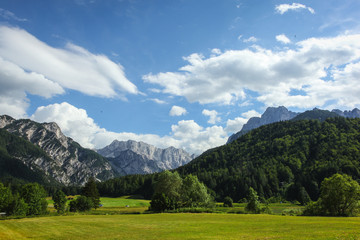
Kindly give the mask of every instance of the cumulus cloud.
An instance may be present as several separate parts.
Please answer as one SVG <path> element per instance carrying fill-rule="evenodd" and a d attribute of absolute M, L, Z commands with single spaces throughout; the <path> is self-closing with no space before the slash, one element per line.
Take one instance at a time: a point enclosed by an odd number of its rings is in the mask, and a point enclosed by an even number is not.
<path fill-rule="evenodd" d="M 178 116 L 185 115 L 187 112 L 185 108 L 178 106 L 173 106 L 170 111 L 169 114 L 171 116 Z"/>
<path fill-rule="evenodd" d="M 175 72 L 163 72 L 156 74 L 150 74 L 143 76 L 144 81 L 155 84 L 160 85 L 163 93 L 185 97 L 189 102 L 231 104 L 239 100 L 246 102 L 247 96 L 245 92 L 249 90 L 257 93 L 257 100 L 268 106 L 275 106 L 284 105 L 290 107 L 306 108 L 325 105 L 329 101 L 334 102 L 339 105 L 344 103 L 343 107 L 351 107 L 355 101 L 360 102 L 360 96 L 353 87 L 359 82 L 352 77 L 345 80 L 345 76 L 352 76 L 357 74 L 360 57 L 360 34 L 342 35 L 330 38 L 311 38 L 296 43 L 293 49 L 271 50 L 258 47 L 249 49 L 226 51 L 216 56 L 205 57 L 196 53 L 184 58 L 189 63 Z M 305 94 L 294 95 L 292 90 L 297 90 Z"/>
<path fill-rule="evenodd" d="M 249 110 L 249 111 L 242 113 L 241 116 L 234 119 L 228 119 L 226 125 L 225 130 L 228 134 L 232 134 L 237 132 L 241 130 L 244 124 L 247 123 L 248 120 L 253 117 L 260 117 L 261 115 L 261 114 L 254 110 Z"/>
<path fill-rule="evenodd" d="M 292 10 L 293 11 L 298 11 L 302 9 L 304 9 L 308 10 L 311 14 L 315 14 L 315 10 L 312 8 L 302 4 L 298 3 L 293 3 L 291 4 L 284 4 L 276 5 L 275 9 L 277 13 L 281 14 L 281 15 L 287 12 L 288 11 Z"/>
<path fill-rule="evenodd" d="M 202 114 L 209 117 L 208 123 L 212 124 L 216 124 L 218 122 L 222 120 L 220 119 L 222 118 L 218 117 L 218 112 L 214 110 L 210 110 L 204 109 L 202 112 Z"/>
<path fill-rule="evenodd" d="M 234 119 L 228 119 L 227 121 L 225 130 L 228 134 L 232 134 L 237 132 L 241 130 L 244 124 L 247 123 L 248 119 L 246 118 L 240 117 L 238 117 Z"/>
<path fill-rule="evenodd" d="M 254 110 L 250 110 L 248 111 L 241 114 L 241 115 L 246 118 L 249 119 L 253 117 L 260 117 L 261 115 L 261 114 Z"/>
<path fill-rule="evenodd" d="M 26 71 L 42 75 L 46 78 L 60 85 L 61 87 L 78 91 L 88 95 L 113 98 L 121 96 L 127 93 L 134 94 L 138 93 L 137 87 L 129 81 L 126 77 L 122 66 L 112 61 L 103 55 L 96 55 L 81 47 L 71 43 L 67 43 L 65 48 L 54 48 L 39 40 L 29 33 L 22 29 L 4 26 L 0 26 L 0 56 L 7 61 L 11 62 Z"/>
<path fill-rule="evenodd" d="M 88 116 L 86 110 L 78 108 L 68 103 L 64 102 L 60 104 L 53 104 L 46 106 L 39 107 L 31 117 L 34 121 L 43 122 L 56 122 L 60 127 L 65 135 L 70 137 L 85 147 L 98 149 L 106 146 L 116 139 L 122 141 L 133 140 L 146 142 L 161 148 L 166 148 L 172 146 L 184 149 L 190 153 L 199 154 L 208 149 L 224 144 L 227 139 L 227 134 L 221 126 L 215 126 L 204 128 L 192 120 L 184 120 L 180 121 L 176 124 L 172 125 L 170 134 L 163 136 L 152 134 L 137 134 L 129 132 L 124 132 L 118 133 L 107 130 L 98 126 L 91 117 Z"/>
<path fill-rule="evenodd" d="M 291 41 L 286 35 L 282 34 L 281 35 L 277 35 L 276 38 L 276 40 L 284 44 L 292 43 L 291 42 Z"/>

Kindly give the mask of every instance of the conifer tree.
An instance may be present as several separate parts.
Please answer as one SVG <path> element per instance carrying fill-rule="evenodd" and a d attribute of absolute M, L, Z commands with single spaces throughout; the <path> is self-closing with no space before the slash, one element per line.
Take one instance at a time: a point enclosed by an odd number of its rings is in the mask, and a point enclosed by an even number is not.
<path fill-rule="evenodd" d="M 97 209 L 100 205 L 100 195 L 98 191 L 94 177 L 90 177 L 88 181 L 85 185 L 82 192 L 82 195 L 87 197 L 91 199 L 93 206 L 93 208 Z"/>

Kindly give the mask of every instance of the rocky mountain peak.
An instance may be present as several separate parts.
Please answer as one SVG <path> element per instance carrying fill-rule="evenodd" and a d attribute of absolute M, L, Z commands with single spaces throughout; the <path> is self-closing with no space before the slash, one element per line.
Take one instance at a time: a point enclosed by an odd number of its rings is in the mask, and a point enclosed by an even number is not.
<path fill-rule="evenodd" d="M 15 120 L 15 119 L 7 115 L 1 115 L 0 118 L 0 128 L 3 128 L 8 125 L 14 122 Z"/>
<path fill-rule="evenodd" d="M 186 151 L 172 147 L 161 149 L 149 144 L 142 142 L 137 142 L 132 140 L 122 141 L 114 140 L 110 145 L 96 151 L 103 156 L 108 158 L 114 167 L 116 167 L 119 172 L 123 172 L 125 174 L 141 174 L 157 172 L 164 170 L 173 169 L 183 165 L 194 159 Z"/>
<path fill-rule="evenodd" d="M 283 106 L 278 106 L 280 107 L 268 107 L 265 112 L 260 116 L 262 117 L 253 117 L 249 119 L 247 123 L 243 125 L 242 130 L 237 133 L 230 136 L 226 144 L 230 143 L 251 130 L 260 127 L 260 126 L 280 121 L 284 121 L 289 120 L 295 117 L 298 113 L 293 112 L 288 110 L 287 108 Z"/>

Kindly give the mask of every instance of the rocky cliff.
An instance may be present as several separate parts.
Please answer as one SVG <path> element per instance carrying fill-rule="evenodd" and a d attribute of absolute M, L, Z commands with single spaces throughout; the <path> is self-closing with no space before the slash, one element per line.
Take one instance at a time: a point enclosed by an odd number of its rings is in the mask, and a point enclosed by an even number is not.
<path fill-rule="evenodd" d="M 49 175 L 59 182 L 65 185 L 82 185 L 92 176 L 100 180 L 106 180 L 115 176 L 118 174 L 113 169 L 108 160 L 91 150 L 83 148 L 76 142 L 64 135 L 56 123 L 39 123 L 26 119 L 17 120 L 5 115 L 0 117 L 0 127 L 11 133 L 26 139 L 46 152 L 49 158 L 25 158 L 19 159 L 25 164 L 29 166 L 37 166 L 44 171 L 46 175 Z"/>

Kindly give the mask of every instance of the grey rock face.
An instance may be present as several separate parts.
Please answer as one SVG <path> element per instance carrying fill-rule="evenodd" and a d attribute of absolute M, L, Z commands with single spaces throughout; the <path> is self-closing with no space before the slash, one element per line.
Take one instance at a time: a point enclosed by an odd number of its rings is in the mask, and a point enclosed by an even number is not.
<path fill-rule="evenodd" d="M 265 112 L 260 116 L 262 117 L 256 117 L 250 118 L 246 124 L 244 124 L 242 130 L 237 133 L 230 136 L 227 142 L 227 144 L 231 143 L 232 142 L 248 132 L 253 129 L 260 127 L 260 126 L 276 122 L 289 120 L 295 117 L 298 113 L 293 112 L 282 106 L 276 108 L 274 107 L 268 107 Z"/>
<path fill-rule="evenodd" d="M 109 146 L 96 151 L 101 155 L 109 159 L 109 160 L 115 169 L 123 174 L 146 174 L 177 168 L 189 162 L 193 159 L 186 151 L 172 147 L 161 149 L 146 143 L 129 140 L 130 141 L 119 141 L 115 140 Z"/>
<path fill-rule="evenodd" d="M 50 158 L 33 159 L 31 158 L 22 160 L 25 164 L 30 165 L 34 164 L 46 173 L 56 179 L 57 181 L 66 185 L 83 185 L 92 176 L 100 180 L 105 180 L 116 176 L 116 172 L 112 168 L 108 160 L 91 150 L 83 148 L 77 143 L 64 135 L 59 127 L 56 123 L 42 123 L 42 124 L 26 119 L 16 120 L 8 116 L 0 116 L 0 126 L 9 132 L 24 138 L 45 151 Z"/>

